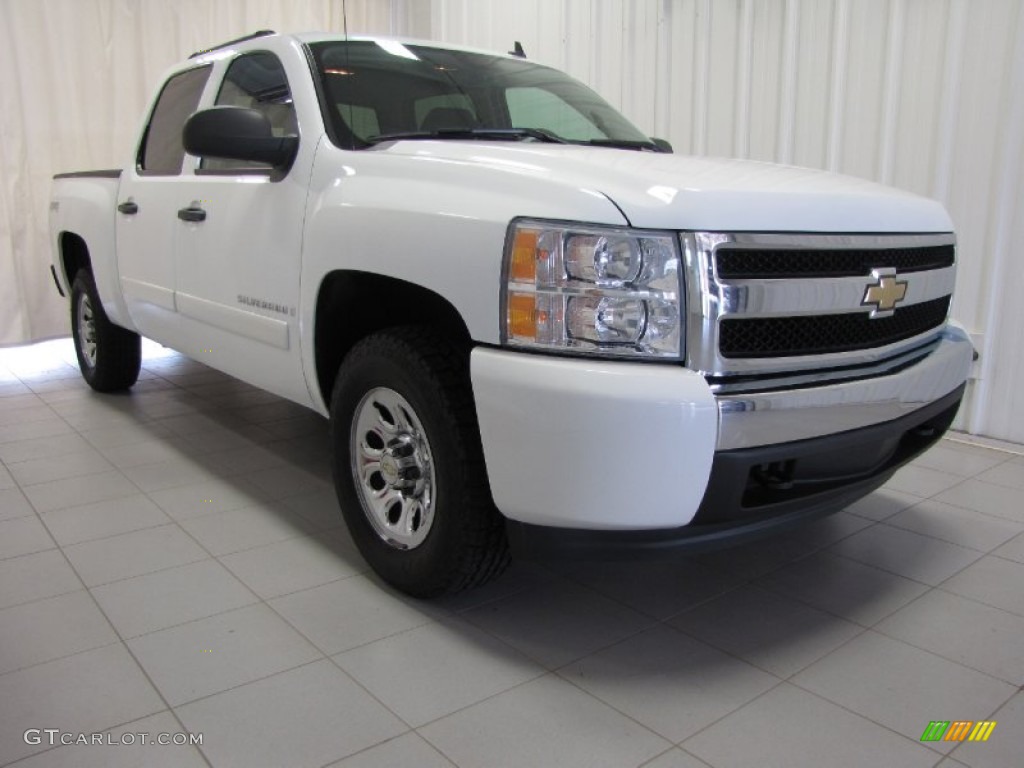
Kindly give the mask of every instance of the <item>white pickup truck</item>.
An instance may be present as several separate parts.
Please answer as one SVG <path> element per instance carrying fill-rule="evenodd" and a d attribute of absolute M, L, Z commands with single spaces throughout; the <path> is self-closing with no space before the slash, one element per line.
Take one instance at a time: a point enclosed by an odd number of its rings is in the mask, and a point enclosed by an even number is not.
<path fill-rule="evenodd" d="M 54 279 L 70 300 L 72 326 L 83 377 L 99 392 L 129 388 L 138 378 L 141 334 L 330 418 L 335 482 L 342 514 L 364 557 L 383 578 L 411 595 L 428 596 L 477 585 L 501 572 L 513 554 L 601 556 L 694 549 L 738 541 L 840 509 L 879 486 L 948 429 L 962 397 L 973 353 L 967 333 L 948 319 L 955 278 L 955 239 L 949 217 L 938 203 L 863 180 L 755 162 L 674 156 L 666 142 L 648 138 L 579 81 L 516 56 L 421 42 L 262 32 L 197 54 L 172 69 L 154 97 L 124 170 L 60 174 L 54 184 L 51 213 Z"/>

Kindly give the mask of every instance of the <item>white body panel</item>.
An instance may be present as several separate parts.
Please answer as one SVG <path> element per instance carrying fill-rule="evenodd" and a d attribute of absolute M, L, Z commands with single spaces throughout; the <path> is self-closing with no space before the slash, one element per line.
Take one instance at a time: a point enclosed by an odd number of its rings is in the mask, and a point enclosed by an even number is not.
<path fill-rule="evenodd" d="M 476 141 L 404 141 L 380 151 L 390 155 L 428 157 L 438 165 L 476 169 L 486 177 L 504 171 L 503 179 L 513 175 L 529 177 L 536 192 L 549 187 L 588 191 L 606 196 L 622 209 L 632 226 L 656 229 L 720 231 L 865 232 L 950 232 L 953 226 L 943 207 L 935 201 L 865 180 L 810 169 L 739 160 L 689 157 L 627 150 L 551 144 L 504 144 Z M 478 195 L 482 190 L 471 187 L 463 189 L 468 198 Z M 561 218 L 549 211 L 539 218 Z M 535 195 L 529 195 L 521 204 L 529 205 Z"/>
<path fill-rule="evenodd" d="M 107 315 L 114 323 L 137 331 L 130 316 L 120 287 L 115 245 L 116 232 L 113 212 L 115 208 L 120 180 L 115 178 L 92 177 L 59 178 L 54 181 L 50 214 L 51 245 L 54 256 L 53 264 L 66 294 L 70 294 L 71 275 L 67 275 L 57 257 L 60 252 L 59 239 L 63 232 L 74 233 L 84 238 L 89 248 L 104 256 L 93 263 L 94 278 Z"/>
<path fill-rule="evenodd" d="M 491 489 L 496 505 L 508 518 L 522 522 L 572 528 L 601 529 L 645 529 L 681 527 L 691 521 L 702 499 L 711 468 L 717 436 L 718 409 L 705 379 L 681 367 L 566 359 L 477 348 L 471 355 L 472 381 Z"/>
<path fill-rule="evenodd" d="M 499 343 L 498 302 L 504 244 L 509 221 L 519 215 L 618 225 L 627 224 L 618 209 L 601 193 L 546 174 L 516 153 L 511 145 L 471 141 L 466 159 L 451 159 L 441 156 L 442 142 L 408 142 L 361 152 L 343 151 L 323 140 L 311 180 L 304 255 L 303 296 L 304 319 L 312 324 L 316 296 L 324 276 L 340 268 L 383 274 L 423 286 L 444 297 L 457 309 L 475 341 Z"/>
<path fill-rule="evenodd" d="M 122 176 L 117 202 L 132 202 L 138 206 L 138 212 L 131 215 L 116 212 L 116 254 L 121 290 L 129 313 L 137 330 L 148 337 L 161 340 L 176 321 L 175 290 L 175 252 L 179 221 L 175 216 L 179 179 L 174 177 L 142 177 L 131 167 Z M 94 269 L 97 261 L 105 261 L 104 252 L 96 250 L 89 244 Z"/>

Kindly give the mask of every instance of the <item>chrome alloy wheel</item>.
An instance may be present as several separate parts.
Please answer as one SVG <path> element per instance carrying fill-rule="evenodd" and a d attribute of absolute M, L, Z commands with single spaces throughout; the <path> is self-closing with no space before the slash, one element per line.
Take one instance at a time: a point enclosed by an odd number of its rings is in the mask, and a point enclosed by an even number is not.
<path fill-rule="evenodd" d="M 386 543 L 397 549 L 410 550 L 420 546 L 426 538 L 433 524 L 436 480 L 429 442 L 420 420 L 406 399 L 391 388 L 374 388 L 363 397 L 356 408 L 350 438 L 350 454 L 353 460 L 352 471 L 363 511 L 374 530 Z"/>
<path fill-rule="evenodd" d="M 86 363 L 90 369 L 95 368 L 97 355 L 96 330 L 95 316 L 91 301 L 87 294 L 82 293 L 77 306 L 77 326 L 79 347 Z"/>

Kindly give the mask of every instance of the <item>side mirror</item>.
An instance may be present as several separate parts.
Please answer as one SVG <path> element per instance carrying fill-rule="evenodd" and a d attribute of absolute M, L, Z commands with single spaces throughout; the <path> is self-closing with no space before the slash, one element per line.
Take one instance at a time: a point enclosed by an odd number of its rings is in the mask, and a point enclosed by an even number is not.
<path fill-rule="evenodd" d="M 270 120 L 258 110 L 242 107 L 222 106 L 202 110 L 193 114 L 185 123 L 182 136 L 184 149 L 191 155 L 266 163 L 280 170 L 291 165 L 298 148 L 298 136 L 274 137 Z"/>
<path fill-rule="evenodd" d="M 658 138 L 651 138 L 651 142 L 655 145 L 660 152 L 669 154 L 673 153 L 673 147 L 667 140 Z"/>

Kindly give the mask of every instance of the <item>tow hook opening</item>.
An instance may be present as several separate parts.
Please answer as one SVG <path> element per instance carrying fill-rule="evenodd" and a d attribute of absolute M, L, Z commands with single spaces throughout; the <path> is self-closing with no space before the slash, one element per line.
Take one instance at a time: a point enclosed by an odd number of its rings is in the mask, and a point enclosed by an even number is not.
<path fill-rule="evenodd" d="M 795 459 L 768 463 L 755 466 L 751 472 L 752 478 L 761 485 L 771 490 L 782 491 L 792 490 L 794 483 L 794 474 L 796 463 Z"/>

